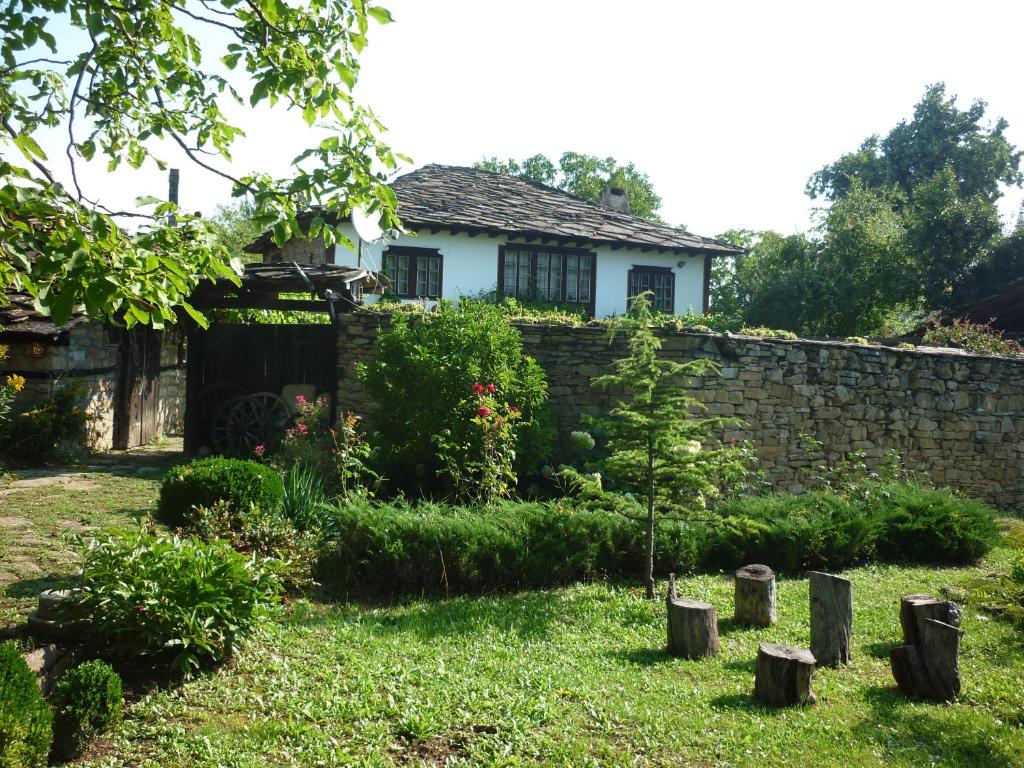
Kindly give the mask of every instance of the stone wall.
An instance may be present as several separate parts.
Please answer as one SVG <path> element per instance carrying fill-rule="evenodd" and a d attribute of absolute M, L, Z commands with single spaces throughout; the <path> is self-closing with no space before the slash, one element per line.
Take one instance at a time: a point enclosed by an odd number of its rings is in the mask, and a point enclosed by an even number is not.
<path fill-rule="evenodd" d="M 951 350 L 904 350 L 833 342 L 768 340 L 748 337 L 663 331 L 663 355 L 674 359 L 713 358 L 721 367 L 721 374 L 694 380 L 694 392 L 712 414 L 737 416 L 745 425 L 724 435 L 724 439 L 750 439 L 756 448 L 761 467 L 777 489 L 800 490 L 801 469 L 811 461 L 801 446 L 804 433 L 821 441 L 832 459 L 853 450 L 864 450 L 869 464 L 879 465 L 888 449 L 898 450 L 910 467 L 926 471 L 934 483 L 952 486 L 1004 507 L 1024 507 L 1024 361 L 963 355 Z M 551 405 L 562 437 L 579 426 L 582 413 L 598 413 L 609 407 L 608 396 L 590 388 L 591 379 L 607 371 L 611 361 L 625 352 L 622 343 L 609 346 L 604 328 L 521 325 L 524 347 L 547 370 Z M 355 373 L 355 363 L 371 359 L 378 324 L 389 320 L 373 313 L 356 313 L 342 317 L 339 335 L 339 404 L 342 409 L 370 414 L 371 408 Z"/>

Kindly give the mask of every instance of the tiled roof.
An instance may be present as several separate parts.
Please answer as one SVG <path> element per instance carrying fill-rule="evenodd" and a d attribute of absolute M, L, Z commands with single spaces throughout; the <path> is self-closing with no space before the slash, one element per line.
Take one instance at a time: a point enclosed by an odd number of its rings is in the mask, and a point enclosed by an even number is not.
<path fill-rule="evenodd" d="M 391 185 L 399 201 L 398 215 L 409 230 L 432 228 L 460 231 L 473 231 L 521 237 L 545 237 L 584 241 L 595 244 L 605 244 L 717 254 L 740 253 L 739 249 L 722 242 L 611 210 L 565 192 L 523 179 L 472 168 L 431 164 L 397 178 Z"/>

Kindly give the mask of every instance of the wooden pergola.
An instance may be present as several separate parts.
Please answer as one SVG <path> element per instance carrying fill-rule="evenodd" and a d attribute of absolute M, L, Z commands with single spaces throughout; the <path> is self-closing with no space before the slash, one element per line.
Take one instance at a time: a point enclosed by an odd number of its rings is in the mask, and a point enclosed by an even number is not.
<path fill-rule="evenodd" d="M 256 263 L 246 265 L 240 278 L 242 284 L 236 285 L 226 278 L 201 283 L 191 298 L 192 304 L 200 310 L 225 308 L 325 312 L 333 318 L 339 313 L 349 312 L 360 303 L 362 294 L 380 292 L 389 284 L 385 276 L 365 269 L 333 265 L 301 265 L 293 262 L 272 264 Z M 309 294 L 307 299 L 294 298 L 294 294 Z M 292 294 L 283 298 L 280 294 Z"/>

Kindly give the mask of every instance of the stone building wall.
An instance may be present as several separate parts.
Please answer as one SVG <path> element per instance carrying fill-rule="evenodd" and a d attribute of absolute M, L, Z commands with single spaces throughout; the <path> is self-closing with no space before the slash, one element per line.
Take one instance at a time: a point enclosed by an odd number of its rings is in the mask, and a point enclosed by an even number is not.
<path fill-rule="evenodd" d="M 707 405 L 709 413 L 739 417 L 745 425 L 724 435 L 725 439 L 750 439 L 756 448 L 761 468 L 776 488 L 800 490 L 801 469 L 811 462 L 802 445 L 802 434 L 821 440 L 832 459 L 853 450 L 864 451 L 870 465 L 879 465 L 889 449 L 899 450 L 908 466 L 927 472 L 934 483 L 952 486 L 1004 507 L 1024 507 L 1024 361 L 963 355 L 951 350 L 904 350 L 833 342 L 771 340 L 747 337 L 663 331 L 663 355 L 679 360 L 707 357 L 721 365 L 721 374 L 693 380 L 694 394 Z M 551 406 L 562 438 L 579 426 L 582 413 L 598 413 L 608 408 L 609 397 L 590 388 L 591 379 L 608 371 L 610 362 L 625 352 L 622 343 L 609 346 L 604 328 L 520 325 L 526 352 L 536 358 L 547 371 Z M 371 415 L 372 409 L 356 374 L 355 363 L 371 359 L 378 325 L 389 321 L 385 315 L 359 312 L 342 317 L 339 332 L 339 408 Z"/>
<path fill-rule="evenodd" d="M 121 359 L 119 332 L 108 330 L 102 323 L 82 322 L 73 325 L 59 342 L 47 342 L 10 333 L 0 337 L 0 342 L 9 347 L 8 358 L 0 363 L 0 372 L 15 372 L 26 377 L 26 386 L 13 403 L 16 411 L 27 410 L 49 398 L 55 387 L 75 384 L 80 391 L 77 404 L 91 415 L 89 441 L 90 447 L 100 450 L 110 449 L 113 443 L 116 399 L 118 395 Z M 180 433 L 183 421 L 185 398 L 185 377 L 184 360 L 179 360 L 178 343 L 172 333 L 165 333 L 161 351 L 160 398 L 158 406 L 158 430 L 163 434 Z"/>
<path fill-rule="evenodd" d="M 52 343 L 31 339 L 22 339 L 16 334 L 9 334 L 1 341 L 9 347 L 8 359 L 0 363 L 0 370 L 16 372 L 26 377 L 26 386 L 13 403 L 16 411 L 27 410 L 49 398 L 55 387 L 75 382 L 80 390 L 78 405 L 91 415 L 89 440 L 90 446 L 99 449 L 108 449 L 112 443 L 114 424 L 114 402 L 118 388 L 119 344 L 100 323 L 81 323 L 73 326 L 60 342 Z M 33 355 L 33 347 L 42 354 Z"/>

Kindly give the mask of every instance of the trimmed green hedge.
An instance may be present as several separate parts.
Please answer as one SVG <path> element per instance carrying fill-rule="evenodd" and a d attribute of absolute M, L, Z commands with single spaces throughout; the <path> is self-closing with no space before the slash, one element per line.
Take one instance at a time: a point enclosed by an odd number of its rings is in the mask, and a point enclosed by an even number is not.
<path fill-rule="evenodd" d="M 67 671 L 60 680 L 54 694 L 54 751 L 60 758 L 67 759 L 77 757 L 94 737 L 104 732 L 121 720 L 124 700 L 122 680 L 109 664 L 100 660 L 91 660 Z"/>
<path fill-rule="evenodd" d="M 50 709 L 39 690 L 34 676 L 13 641 L 0 643 L 0 768 L 41 768 L 46 765 L 52 737 L 52 718 Z"/>
<path fill-rule="evenodd" d="M 643 524 L 611 512 L 575 509 L 568 503 L 508 503 L 486 508 L 456 507 L 425 503 L 415 507 L 404 505 L 354 505 L 337 510 L 334 539 L 321 557 L 316 578 L 334 595 L 391 595 L 540 588 L 603 576 L 639 577 L 643 561 Z M 827 492 L 737 498 L 722 505 L 714 522 L 660 522 L 656 535 L 656 568 L 659 573 L 733 569 L 751 562 L 765 563 L 781 572 L 797 573 L 810 568 L 840 569 L 870 559 L 923 563 L 966 563 L 977 559 L 997 541 L 994 509 L 944 490 L 933 490 L 910 484 L 866 485 L 850 498 Z"/>
<path fill-rule="evenodd" d="M 281 479 L 273 469 L 254 461 L 212 456 L 174 467 L 166 475 L 161 486 L 157 517 L 171 528 L 185 526 L 194 521 L 193 509 L 198 506 L 211 507 L 218 501 L 226 501 L 236 510 L 248 508 L 251 504 L 271 514 L 276 514 L 282 507 L 284 491 Z"/>

